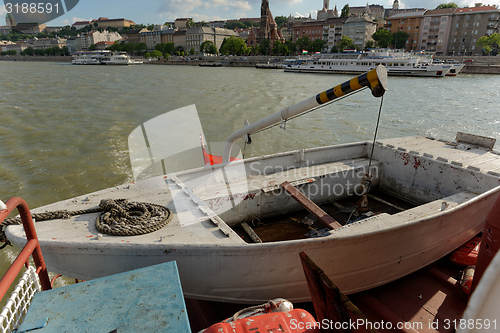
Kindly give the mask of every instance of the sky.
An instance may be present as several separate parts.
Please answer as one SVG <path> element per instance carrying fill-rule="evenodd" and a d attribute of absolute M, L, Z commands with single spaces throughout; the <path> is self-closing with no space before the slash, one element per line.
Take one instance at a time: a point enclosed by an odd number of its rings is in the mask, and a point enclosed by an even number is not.
<path fill-rule="evenodd" d="M 260 8 L 262 0 L 132 0 L 79 0 L 78 4 L 67 13 L 47 23 L 50 26 L 59 26 L 70 25 L 77 21 L 89 21 L 100 17 L 115 18 L 123 18 L 131 20 L 138 24 L 161 24 L 174 21 L 177 17 L 192 18 L 196 21 L 207 21 L 260 17 Z M 315 19 L 318 10 L 323 7 L 323 0 L 269 0 L 272 16 L 289 16 L 289 15 L 306 17 L 310 15 Z M 400 0 L 400 8 L 420 8 L 435 9 L 440 3 L 452 2 L 448 0 L 442 1 L 437 0 Z M 337 2 L 334 0 L 330 0 L 330 8 L 337 6 L 339 14 L 343 6 L 348 3 L 351 7 L 367 5 L 366 0 L 353 0 L 349 2 Z M 386 8 L 392 8 L 393 0 L 382 0 L 378 2 L 369 2 L 369 4 L 382 5 Z M 461 7 L 468 6 L 474 6 L 475 1 L 461 0 L 456 0 L 455 3 Z M 0 25 L 5 25 L 6 7 L 0 5 Z M 500 0 L 485 1 L 484 4 L 500 5 Z M 4 0 L 5 4 L 11 0 Z"/>

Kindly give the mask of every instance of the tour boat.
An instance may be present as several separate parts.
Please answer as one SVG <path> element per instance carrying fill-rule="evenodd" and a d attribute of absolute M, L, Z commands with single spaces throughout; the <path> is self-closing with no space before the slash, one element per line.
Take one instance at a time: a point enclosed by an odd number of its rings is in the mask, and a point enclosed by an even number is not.
<path fill-rule="evenodd" d="M 74 59 L 73 58 L 72 64 L 79 65 L 122 65 L 141 64 L 144 62 L 139 59 L 131 59 L 126 52 L 118 52 L 106 50 L 99 51 L 81 51 L 77 52 L 73 55 Z"/>
<path fill-rule="evenodd" d="M 356 74 L 366 72 L 375 68 L 380 64 L 386 67 L 388 75 L 409 76 L 440 77 L 446 76 L 452 66 L 449 64 L 437 64 L 433 63 L 431 58 L 422 54 L 407 53 L 401 50 L 381 49 L 374 49 L 367 52 L 354 52 L 331 54 L 322 54 L 307 58 L 291 59 L 284 60 L 283 66 L 284 72 L 315 73 L 323 73 L 330 74 L 334 73 L 347 74 Z"/>
<path fill-rule="evenodd" d="M 447 255 L 480 232 L 486 217 L 500 193 L 500 153 L 493 149 L 496 140 L 459 132 L 454 142 L 425 137 L 408 137 L 359 142 L 292 151 L 245 159 L 232 158 L 230 154 L 233 142 L 276 123 L 286 124 L 287 119 L 367 86 L 375 97 L 381 96 L 387 88 L 385 67 L 379 66 L 373 70 L 241 129 L 228 138 L 220 164 L 207 163 L 204 167 L 180 171 L 106 189 L 34 209 L 34 213 L 66 210 L 79 215 L 36 222 L 36 229 L 48 270 L 72 278 L 87 280 L 176 260 L 185 296 L 189 298 L 240 303 L 261 303 L 280 296 L 294 302 L 308 301 L 310 297 L 298 256 L 304 250 L 345 293 L 350 294 L 382 285 L 412 273 Z M 165 156 L 158 153 L 161 147 L 176 149 L 178 144 L 172 145 L 153 138 L 149 131 L 156 127 L 168 135 L 159 119 L 153 119 L 134 131 L 136 146 L 145 149 L 131 157 L 132 167 L 149 160 L 152 168 L 166 164 Z M 149 212 L 158 220 L 144 223 L 148 230 L 131 222 L 109 221 L 109 217 L 119 215 L 124 206 L 118 198 L 151 205 Z M 21 225 L 11 225 L 5 229 L 7 238 L 17 246 L 23 246 L 26 241 Z M 95 208 L 111 206 L 114 198 L 117 206 L 102 216 Z M 202 144 L 197 153 L 202 161 L 207 161 Z M 176 122 L 177 129 L 193 121 Z M 136 211 L 146 209 L 141 205 L 131 204 Z M 120 232 L 113 231 L 114 226 L 123 227 Z M 133 171 L 143 172 L 144 164 Z M 188 114 L 188 107 L 178 114 Z M 132 217 L 144 214 L 130 212 Z"/>

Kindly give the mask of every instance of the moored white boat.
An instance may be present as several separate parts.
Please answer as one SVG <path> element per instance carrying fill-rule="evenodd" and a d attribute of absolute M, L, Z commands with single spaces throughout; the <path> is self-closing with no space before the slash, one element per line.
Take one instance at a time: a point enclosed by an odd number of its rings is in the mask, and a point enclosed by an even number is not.
<path fill-rule="evenodd" d="M 284 72 L 314 73 L 321 73 L 330 74 L 334 73 L 349 74 L 356 74 L 366 72 L 375 68 L 379 65 L 385 66 L 389 75 L 408 76 L 443 77 L 447 74 L 452 66 L 449 64 L 433 64 L 430 57 L 420 54 L 408 54 L 400 50 L 382 49 L 374 49 L 368 52 L 350 53 L 324 54 L 307 58 L 291 59 L 285 60 L 283 64 Z"/>
<path fill-rule="evenodd" d="M 141 64 L 144 62 L 139 59 L 131 59 L 129 55 L 125 52 L 121 52 L 105 50 L 99 51 L 86 51 L 76 52 L 73 57 L 74 57 L 72 64 L 79 65 L 122 65 Z"/>
<path fill-rule="evenodd" d="M 474 136 L 459 135 L 457 142 L 446 142 L 423 137 L 387 139 L 375 143 L 363 142 L 288 152 L 184 171 L 148 180 L 146 186 L 138 183 L 115 187 L 32 210 L 38 212 L 66 209 L 73 211 L 97 206 L 101 200 L 126 198 L 132 201 L 156 203 L 173 210 L 172 220 L 164 227 L 154 232 L 135 236 L 113 236 L 99 233 L 94 222 L 99 213 L 77 215 L 65 220 L 60 219 L 37 222 L 37 232 L 48 268 L 53 272 L 81 279 L 90 279 L 168 261 L 176 260 L 186 297 L 235 302 L 260 303 L 279 296 L 295 302 L 309 300 L 309 294 L 299 262 L 298 252 L 306 251 L 325 272 L 346 294 L 364 290 L 390 282 L 419 269 L 451 252 L 480 231 L 484 220 L 500 192 L 500 155 L 491 151 L 492 140 Z M 278 186 L 285 181 L 297 186 L 341 224 L 339 228 L 327 230 Z M 354 87 L 369 86 L 375 91 L 377 86 L 372 73 L 319 94 L 313 98 L 324 103 Z M 369 170 L 372 176 L 368 210 L 354 217 L 358 199 L 353 193 L 358 190 Z M 8 239 L 20 247 L 25 241 L 21 226 L 11 226 L 7 228 Z M 241 228 L 242 222 L 246 222 L 264 242 L 255 244 Z M 292 107 L 279 114 L 284 120 L 289 119 Z"/>

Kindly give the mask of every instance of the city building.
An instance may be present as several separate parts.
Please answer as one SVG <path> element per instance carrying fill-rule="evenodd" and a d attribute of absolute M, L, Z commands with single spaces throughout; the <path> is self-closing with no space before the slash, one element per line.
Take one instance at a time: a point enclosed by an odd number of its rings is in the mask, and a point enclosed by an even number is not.
<path fill-rule="evenodd" d="M 184 29 L 182 30 L 178 30 L 174 32 L 173 37 L 174 41 L 174 45 L 177 47 L 181 47 L 184 52 L 186 51 L 186 30 Z"/>
<path fill-rule="evenodd" d="M 125 27 L 129 27 L 135 25 L 133 21 L 122 18 L 116 19 L 110 19 L 103 17 L 98 18 L 100 19 L 94 20 L 93 19 L 92 24 L 97 23 L 98 27 L 101 28 L 106 29 L 110 27 L 121 29 Z"/>
<path fill-rule="evenodd" d="M 446 55 L 446 51 L 449 37 L 452 18 L 456 8 L 445 8 L 443 9 L 429 10 L 424 13 L 421 23 L 418 46 L 418 50 L 422 50 L 434 52 L 438 55 Z"/>
<path fill-rule="evenodd" d="M 370 19 L 373 20 L 378 20 L 385 17 L 385 10 L 383 6 L 379 5 L 368 5 L 368 2 L 366 6 L 356 7 L 349 7 L 349 10 L 350 16 L 365 16 Z"/>
<path fill-rule="evenodd" d="M 326 37 L 325 41 L 327 42 L 326 47 L 329 53 L 333 47 L 338 45 L 338 42 L 342 39 L 343 33 L 343 29 L 345 21 L 349 18 L 345 17 L 339 17 L 337 18 L 331 18 L 326 20 L 324 24 L 324 32 L 326 32 Z"/>
<path fill-rule="evenodd" d="M 386 19 L 386 29 L 393 33 L 400 31 L 410 34 L 407 40 L 405 49 L 408 51 L 415 51 L 420 50 L 419 43 L 422 39 L 419 39 L 422 22 L 422 18 L 423 18 L 426 11 L 421 11 L 415 12 L 400 13 L 387 18 Z"/>
<path fill-rule="evenodd" d="M 174 37 L 174 33 L 178 30 L 174 29 L 170 29 L 158 31 L 148 31 L 144 29 L 140 34 L 140 43 L 145 43 L 149 50 L 154 50 L 157 44 L 166 44 L 171 42 L 175 44 Z"/>
<path fill-rule="evenodd" d="M 293 29 L 285 25 L 286 26 L 284 26 L 280 28 L 281 34 L 285 40 L 286 41 L 292 41 L 293 37 Z"/>
<path fill-rule="evenodd" d="M 75 30 L 79 30 L 91 24 L 91 22 L 89 21 L 80 21 L 73 23 L 72 27 L 74 27 L 77 29 Z"/>
<path fill-rule="evenodd" d="M 399 8 L 399 2 L 398 0 L 394 0 L 392 8 L 389 8 L 385 9 L 385 18 L 387 18 L 397 14 L 404 13 L 417 12 L 421 12 L 427 10 L 424 8 Z"/>
<path fill-rule="evenodd" d="M 377 24 L 372 20 L 368 18 L 364 17 L 359 17 L 351 16 L 344 22 L 343 27 L 343 35 L 344 35 L 352 39 L 355 46 L 360 49 L 363 49 L 367 41 L 373 41 L 372 35 L 375 33 Z"/>
<path fill-rule="evenodd" d="M 15 26 L 16 26 L 16 22 L 14 16 L 10 13 L 9 12 L 6 16 L 6 25 L 7 27 L 11 27 L 11 28 Z"/>
<path fill-rule="evenodd" d="M 193 28 L 186 29 L 186 51 L 189 52 L 192 48 L 196 52 L 200 52 L 200 46 L 203 42 L 207 41 L 211 41 L 215 46 L 218 51 L 222 44 L 223 40 L 232 36 L 238 37 L 238 34 L 232 30 L 223 28 L 197 27 Z"/>
<path fill-rule="evenodd" d="M 81 33 L 78 38 L 80 39 L 80 43 L 75 43 L 81 48 L 75 48 L 75 51 L 87 50 L 92 44 L 96 45 L 97 43 L 102 41 L 107 42 L 113 42 L 122 40 L 122 36 L 116 32 L 110 32 L 105 30 L 102 32 L 97 31 L 93 31 L 86 33 Z"/>
<path fill-rule="evenodd" d="M 483 55 L 483 50 L 476 46 L 476 43 L 481 36 L 489 36 L 500 31 L 500 10 L 492 6 L 483 6 L 480 2 L 474 7 L 457 8 L 453 16 L 450 29 L 450 34 L 447 49 L 447 55 L 469 56 L 472 55 Z"/>
<path fill-rule="evenodd" d="M 113 42 L 104 41 L 100 41 L 95 44 L 96 50 L 106 50 L 106 49 L 114 44 Z"/>
<path fill-rule="evenodd" d="M 219 28 L 224 28 L 226 24 L 226 21 L 211 21 L 209 22 L 208 23 L 209 27 L 216 28 L 216 27 Z"/>
<path fill-rule="evenodd" d="M 14 45 L 14 43 L 10 41 L 8 41 L 0 40 L 0 52 L 6 52 L 7 50 L 7 46 L 10 45 Z"/>
<path fill-rule="evenodd" d="M 272 46 L 274 42 L 278 40 L 284 43 L 285 40 L 281 34 L 280 30 L 279 30 L 270 10 L 269 5 L 269 0 L 262 0 L 261 9 L 261 13 L 260 24 L 258 33 L 257 38 L 257 43 L 259 44 L 265 39 L 270 40 Z"/>
<path fill-rule="evenodd" d="M 192 18 L 177 18 L 175 21 L 175 28 L 180 29 L 186 29 L 188 28 L 187 23 L 188 25 L 188 21 L 193 20 Z"/>
<path fill-rule="evenodd" d="M 295 23 L 293 25 L 293 41 L 296 42 L 300 38 L 305 37 L 309 37 L 310 41 L 314 41 L 317 39 L 324 39 L 323 33 L 325 21 L 305 21 L 307 22 Z"/>
<path fill-rule="evenodd" d="M 76 37 L 71 37 L 66 40 L 66 46 L 68 50 L 69 53 L 72 54 L 76 52 L 78 50 L 82 50 L 81 44 L 81 40 L 79 35 Z"/>
<path fill-rule="evenodd" d="M 16 41 L 16 42 L 9 44 L 3 46 L 2 49 L 5 51 L 16 51 L 18 55 L 19 54 L 30 46 L 29 44 L 28 44 L 24 41 Z"/>
<path fill-rule="evenodd" d="M 58 47 L 61 48 L 66 46 L 66 39 L 58 38 L 60 37 L 54 38 L 40 38 L 34 37 L 34 38 L 27 41 L 28 44 L 34 49 L 46 49 L 54 47 Z"/>
<path fill-rule="evenodd" d="M 47 26 L 46 24 L 32 23 L 20 23 L 15 26 L 12 27 L 12 30 L 23 33 L 33 35 L 37 35 L 40 33 L 44 32 Z"/>
<path fill-rule="evenodd" d="M 148 30 L 144 28 L 142 29 L 135 29 L 128 31 L 123 37 L 125 38 L 126 36 L 128 43 L 137 44 L 141 43 L 141 33 L 149 31 Z"/>
<path fill-rule="evenodd" d="M 324 0 L 323 3 L 323 8 L 319 10 L 318 11 L 317 16 L 317 20 L 325 20 L 329 18 L 334 18 L 338 17 L 338 13 L 336 5 L 334 10 L 329 9 L 329 0 Z"/>

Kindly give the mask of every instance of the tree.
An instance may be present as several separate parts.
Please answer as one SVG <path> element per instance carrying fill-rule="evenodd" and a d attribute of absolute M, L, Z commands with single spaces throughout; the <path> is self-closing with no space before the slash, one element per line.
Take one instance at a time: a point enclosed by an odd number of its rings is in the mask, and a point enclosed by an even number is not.
<path fill-rule="evenodd" d="M 259 46 L 259 52 L 264 55 L 268 55 L 270 54 L 270 50 L 271 46 L 270 40 L 266 39 L 262 40 L 260 45 Z"/>
<path fill-rule="evenodd" d="M 436 9 L 453 8 L 457 8 L 458 6 L 458 5 L 452 2 L 453 3 L 444 3 L 437 6 Z"/>
<path fill-rule="evenodd" d="M 329 51 L 332 53 L 338 53 L 339 51 L 337 47 L 338 46 L 333 46 L 331 50 Z"/>
<path fill-rule="evenodd" d="M 122 51 L 124 51 L 128 53 L 131 53 L 135 48 L 135 44 L 131 43 L 127 43 L 122 46 Z"/>
<path fill-rule="evenodd" d="M 189 52 L 190 55 L 194 55 L 196 51 L 195 51 L 194 47 L 192 47 Z"/>
<path fill-rule="evenodd" d="M 179 52 L 179 56 L 183 51 L 184 53 L 184 47 L 180 45 L 179 44 L 176 48 L 176 52 L 177 51 Z"/>
<path fill-rule="evenodd" d="M 134 50 L 138 52 L 139 56 L 142 52 L 147 50 L 147 44 L 145 43 L 140 43 L 136 45 L 135 44 Z"/>
<path fill-rule="evenodd" d="M 149 52 L 145 52 L 143 56 L 144 56 L 145 60 L 146 59 L 151 57 L 151 55 Z"/>
<path fill-rule="evenodd" d="M 311 43 L 311 42 L 308 36 L 304 36 L 297 39 L 296 44 L 297 53 L 298 51 L 300 55 L 301 53 L 302 55 L 302 50 L 306 50 L 309 51 Z"/>
<path fill-rule="evenodd" d="M 170 55 L 175 53 L 176 50 L 175 45 L 173 42 L 169 42 L 168 44 L 167 42 L 164 50 L 164 54 L 165 53 L 171 54 Z"/>
<path fill-rule="evenodd" d="M 481 47 L 484 52 L 488 55 L 494 49 L 498 50 L 500 43 L 500 34 L 496 33 L 495 33 L 489 36 L 484 36 L 480 37 L 476 43 L 477 46 Z"/>
<path fill-rule="evenodd" d="M 347 3 L 342 9 L 340 17 L 349 17 L 350 9 L 349 5 Z"/>
<path fill-rule="evenodd" d="M 311 47 L 310 51 L 313 52 L 322 52 L 322 51 L 325 47 L 326 43 L 327 42 L 321 39 L 316 39 L 315 41 L 311 43 L 310 47 Z"/>
<path fill-rule="evenodd" d="M 218 53 L 216 46 L 212 44 L 213 45 L 210 45 L 208 52 L 210 54 L 214 54 L 214 55 Z"/>
<path fill-rule="evenodd" d="M 392 34 L 392 35 L 394 39 L 394 45 L 396 49 L 404 49 L 406 45 L 406 41 L 408 40 L 409 36 L 409 34 L 403 31 L 399 31 L 397 32 Z"/>
<path fill-rule="evenodd" d="M 282 16 L 276 16 L 275 19 L 275 21 L 278 26 L 282 26 L 288 23 L 288 17 Z"/>
<path fill-rule="evenodd" d="M 283 56 L 290 55 L 290 50 L 288 48 L 286 44 L 281 44 L 279 47 L 279 54 Z"/>
<path fill-rule="evenodd" d="M 279 55 L 279 49 L 282 44 L 279 40 L 277 42 L 276 40 L 274 44 L 273 45 L 272 50 L 272 54 L 275 55 Z"/>
<path fill-rule="evenodd" d="M 337 47 L 339 52 L 343 52 L 344 49 L 352 49 L 356 48 L 356 47 L 352 39 L 345 35 L 343 35 L 341 40 L 338 43 Z"/>
<path fill-rule="evenodd" d="M 150 31 L 154 31 L 154 24 L 148 24 L 147 26 L 147 30 Z"/>
<path fill-rule="evenodd" d="M 384 29 L 381 29 L 372 34 L 372 38 L 377 42 L 377 46 L 382 48 L 386 48 L 393 44 L 393 37 L 390 32 Z"/>
<path fill-rule="evenodd" d="M 228 54 L 237 55 L 248 54 L 249 52 L 248 48 L 244 40 L 238 37 L 234 36 L 230 36 L 229 38 L 224 40 L 219 50 L 219 52 L 225 55 L 230 55 Z"/>
<path fill-rule="evenodd" d="M 375 42 L 371 40 L 369 40 L 365 43 L 365 47 L 364 50 L 367 51 L 372 48 L 374 48 L 375 44 Z"/>
<path fill-rule="evenodd" d="M 151 52 L 151 57 L 159 59 L 163 54 L 159 51 L 157 50 L 155 50 Z"/>
<path fill-rule="evenodd" d="M 195 22 L 190 18 L 190 20 L 189 18 L 186 24 L 187 27 L 190 28 L 195 26 Z"/>
<path fill-rule="evenodd" d="M 162 43 L 159 43 L 155 45 L 155 50 L 157 50 L 161 52 L 162 54 L 165 53 L 166 44 Z"/>
<path fill-rule="evenodd" d="M 203 53 L 210 53 L 208 52 L 209 50 L 211 45 L 213 45 L 213 42 L 211 41 L 204 41 L 200 46 L 200 52 Z"/>
<path fill-rule="evenodd" d="M 90 51 L 95 51 L 96 49 L 96 48 L 95 44 L 91 44 L 88 49 Z"/>
<path fill-rule="evenodd" d="M 33 47 L 29 46 L 31 47 L 26 48 L 23 52 L 24 52 L 24 56 L 25 55 L 33 56 L 34 55 L 34 51 Z"/>

